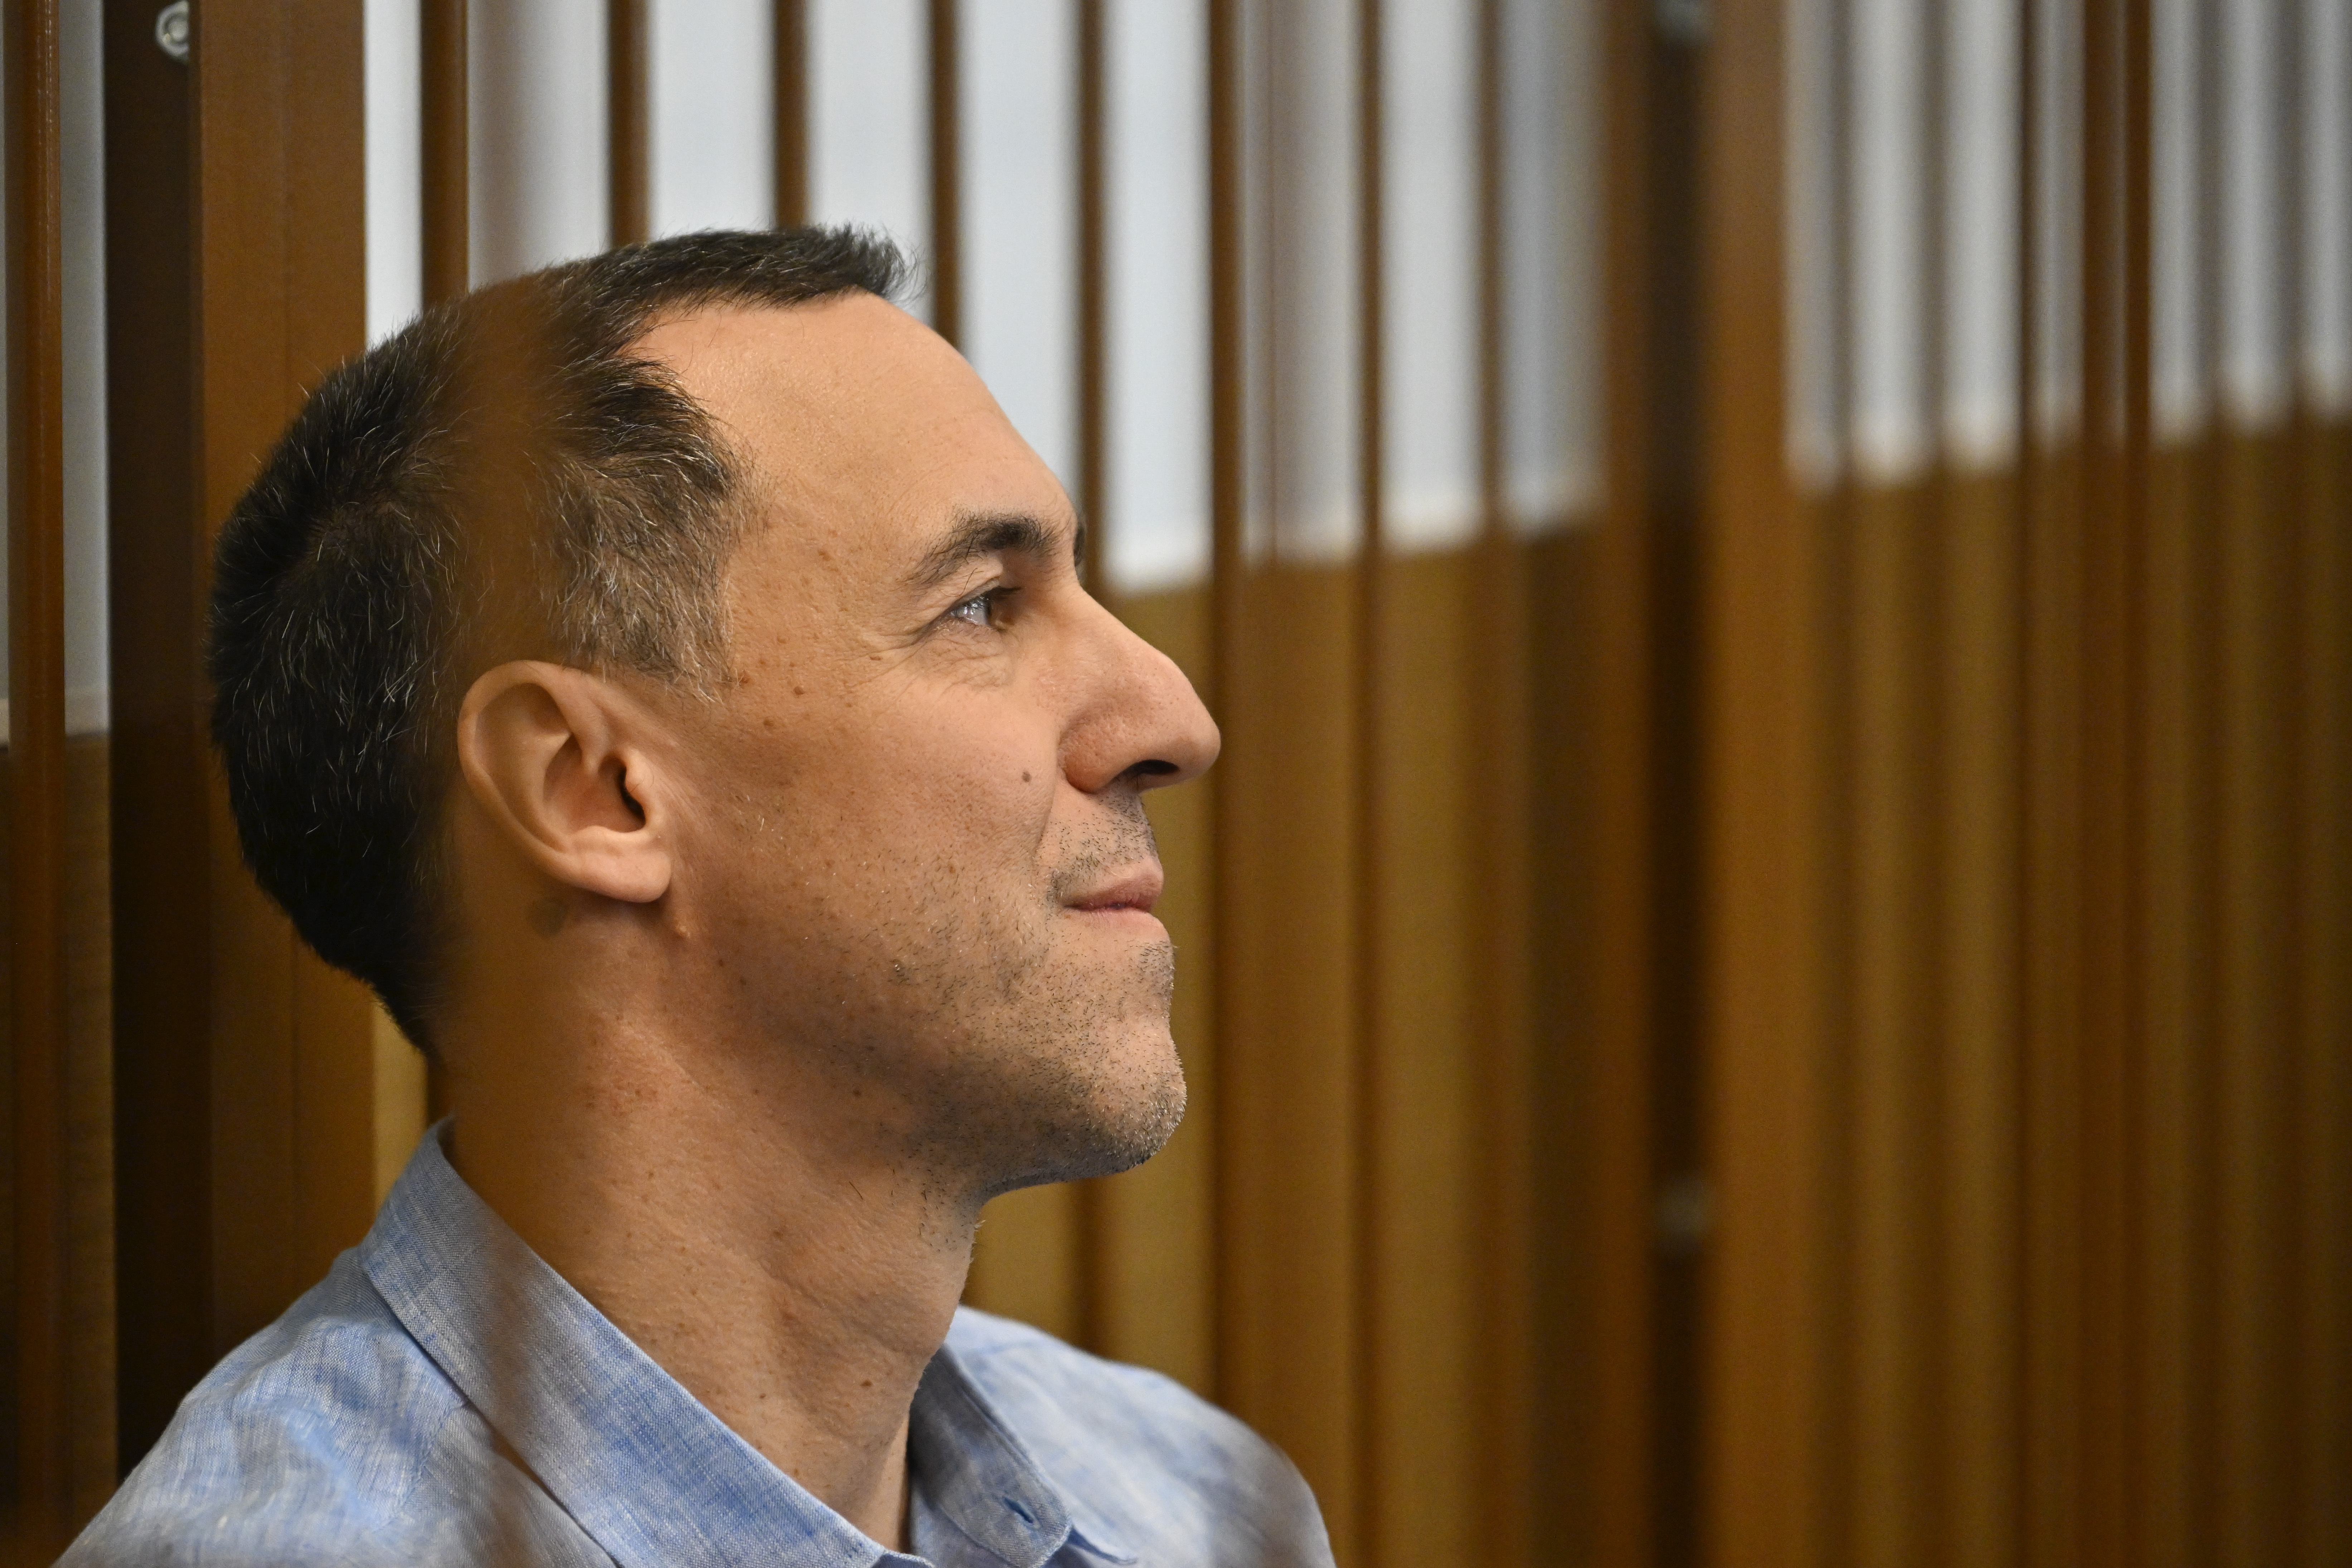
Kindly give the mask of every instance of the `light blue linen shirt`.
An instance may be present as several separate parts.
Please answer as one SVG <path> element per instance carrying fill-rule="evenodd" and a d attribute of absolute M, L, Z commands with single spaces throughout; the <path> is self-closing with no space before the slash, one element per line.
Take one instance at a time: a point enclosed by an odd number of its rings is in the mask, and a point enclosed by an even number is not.
<path fill-rule="evenodd" d="M 415 1564 L 467 1563 L 858 1568 L 873 1565 L 1317 1564 L 1331 1563 L 1325 1530 L 1309 1491 L 1286 1458 L 1235 1420 L 1159 1374 L 1096 1359 L 1026 1326 L 961 1309 L 914 1396 L 909 1432 L 911 1556 L 885 1551 L 752 1449 L 547 1266 L 472 1193 L 446 1159 L 438 1128 L 423 1141 L 365 1239 L 278 1321 L 231 1354 L 189 1394 L 158 1444 L 64 1558 L 61 1568 L 157 1564 Z"/>

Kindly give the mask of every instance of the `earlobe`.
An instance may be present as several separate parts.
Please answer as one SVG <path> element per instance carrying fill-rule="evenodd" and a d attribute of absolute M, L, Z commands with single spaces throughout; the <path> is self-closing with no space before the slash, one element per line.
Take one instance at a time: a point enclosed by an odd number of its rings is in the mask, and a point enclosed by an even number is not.
<path fill-rule="evenodd" d="M 543 875 L 572 889 L 621 901 L 649 904 L 667 892 L 674 865 L 667 840 L 666 792 L 660 772 L 644 745 L 647 714 L 612 683 L 591 674 L 541 661 L 517 661 L 488 670 L 467 690 L 457 722 L 457 756 L 467 791 L 484 813 Z"/>

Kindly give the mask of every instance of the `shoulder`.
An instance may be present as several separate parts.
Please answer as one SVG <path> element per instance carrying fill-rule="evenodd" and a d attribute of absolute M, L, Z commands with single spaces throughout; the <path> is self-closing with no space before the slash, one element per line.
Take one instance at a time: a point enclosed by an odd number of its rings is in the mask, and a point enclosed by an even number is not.
<path fill-rule="evenodd" d="M 352 1254 L 344 1254 L 328 1276 L 275 1322 L 236 1350 L 189 1394 L 163 1435 L 63 1560 L 62 1568 L 173 1563 L 394 1563 L 405 1554 L 397 1525 L 445 1427 L 464 1405 L 460 1394 L 394 1319 Z"/>
<path fill-rule="evenodd" d="M 1034 1328 L 966 1308 L 958 1311 L 947 1342 L 957 1363 L 1076 1511 L 1094 1515 L 1145 1562 L 1175 1560 L 1238 1564 L 1329 1564 L 1329 1547 L 1313 1494 L 1286 1456 L 1236 1418 L 1162 1373 L 1096 1357 Z"/>

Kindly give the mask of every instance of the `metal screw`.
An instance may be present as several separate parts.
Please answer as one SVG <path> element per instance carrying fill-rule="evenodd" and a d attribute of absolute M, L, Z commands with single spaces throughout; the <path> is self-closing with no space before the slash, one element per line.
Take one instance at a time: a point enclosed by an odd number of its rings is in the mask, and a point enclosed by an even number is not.
<path fill-rule="evenodd" d="M 1714 1205 L 1710 1187 L 1704 1175 L 1692 1172 L 1666 1182 L 1654 1195 L 1654 1218 L 1660 1248 L 1669 1257 L 1685 1258 L 1699 1255 L 1712 1229 Z"/>
<path fill-rule="evenodd" d="M 173 0 L 158 12 L 154 26 L 154 37 L 159 49 L 174 61 L 184 65 L 190 58 L 192 22 L 189 0 Z"/>
<path fill-rule="evenodd" d="M 1686 47 L 1695 47 L 1705 44 L 1712 27 L 1711 0 L 1653 0 L 1654 18 L 1656 28 L 1668 41 Z"/>

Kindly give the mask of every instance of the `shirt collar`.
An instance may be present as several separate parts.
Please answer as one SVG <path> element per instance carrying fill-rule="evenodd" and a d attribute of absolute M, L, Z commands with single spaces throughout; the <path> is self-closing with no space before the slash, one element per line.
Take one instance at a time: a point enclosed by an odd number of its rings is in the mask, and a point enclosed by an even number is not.
<path fill-rule="evenodd" d="M 917 1561 L 884 1550 L 746 1444 L 530 1250 L 464 1183 L 444 1153 L 445 1121 L 425 1136 L 360 1249 L 362 1266 L 400 1321 L 553 1498 L 617 1563 L 850 1568 Z M 923 1503 L 1013 1568 L 1040 1568 L 1074 1533 L 1071 1511 L 943 1345 L 922 1378 L 910 1416 L 910 1463 Z M 1091 1519 L 1076 1532 L 1081 1545 L 1114 1562 L 1132 1562 Z"/>
<path fill-rule="evenodd" d="M 1008 1563 L 1028 1568 L 1043 1563 L 1068 1540 L 1114 1564 L 1136 1561 L 1108 1525 L 1067 1499 L 1045 1479 L 967 1373 L 950 1346 L 942 1345 L 921 1378 L 910 1417 L 909 1461 L 922 1500 L 982 1547 Z"/>

